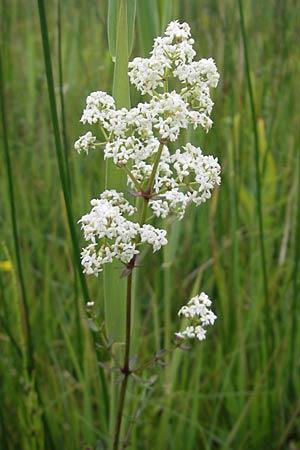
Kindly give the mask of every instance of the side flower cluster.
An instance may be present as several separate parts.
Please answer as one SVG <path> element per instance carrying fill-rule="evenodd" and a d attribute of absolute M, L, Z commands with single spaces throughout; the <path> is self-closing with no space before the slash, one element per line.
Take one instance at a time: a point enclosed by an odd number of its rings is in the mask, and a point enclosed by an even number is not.
<path fill-rule="evenodd" d="M 206 335 L 206 331 L 205 327 L 209 325 L 213 325 L 217 317 L 210 308 L 212 302 L 204 292 L 194 297 L 184 306 L 179 310 L 178 315 L 187 318 L 190 323 L 182 332 L 174 333 L 178 339 L 191 339 L 196 338 L 201 341 L 205 339 Z"/>
<path fill-rule="evenodd" d="M 189 143 L 181 149 L 177 149 L 174 154 L 170 154 L 167 148 L 163 152 L 156 176 L 154 186 L 155 197 L 149 201 L 149 205 L 155 216 L 164 218 L 171 213 L 175 214 L 178 220 L 181 220 L 184 216 L 187 206 L 192 202 L 198 206 L 210 198 L 212 189 L 221 182 L 220 173 L 221 169 L 217 159 L 211 156 L 207 156 L 203 154 L 200 148 Z M 139 174 L 135 173 L 136 177 L 139 178 Z"/>
<path fill-rule="evenodd" d="M 151 225 L 141 225 L 126 218 L 132 216 L 135 212 L 135 208 L 129 204 L 122 194 L 118 193 L 114 190 L 106 190 L 101 194 L 99 199 L 95 199 L 91 200 L 92 209 L 89 214 L 84 215 L 79 221 L 84 234 L 84 238 L 91 243 L 87 247 L 83 249 L 81 254 L 84 273 L 97 275 L 102 271 L 105 264 L 112 262 L 114 258 L 127 265 L 139 252 L 137 248 L 140 242 L 146 243 L 152 246 L 154 252 L 159 250 L 163 246 L 167 244 L 166 231 L 155 228 Z"/>

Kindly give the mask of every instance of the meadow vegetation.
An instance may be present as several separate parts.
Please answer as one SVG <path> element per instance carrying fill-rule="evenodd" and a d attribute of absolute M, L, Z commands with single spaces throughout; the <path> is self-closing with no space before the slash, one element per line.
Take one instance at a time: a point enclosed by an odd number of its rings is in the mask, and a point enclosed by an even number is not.
<path fill-rule="evenodd" d="M 293 1 L 244 2 L 240 11 L 238 1 L 144 0 L 138 3 L 131 57 L 148 55 L 154 37 L 160 34 L 171 19 L 188 22 L 191 26 L 198 57 L 213 57 L 220 73 L 220 84 L 214 92 L 213 128 L 207 136 L 202 130 L 188 131 L 185 136 L 208 153 L 218 157 L 222 167 L 222 183 L 210 201 L 198 208 L 191 208 L 182 222 L 166 222 L 169 232 L 169 245 L 162 251 L 143 259 L 136 282 L 134 321 L 134 351 L 148 359 L 162 348 L 168 348 L 173 334 L 178 328 L 177 310 L 191 297 L 201 291 L 208 293 L 218 319 L 208 333 L 206 341 L 194 343 L 189 351 L 176 350 L 166 365 L 147 373 L 148 378 L 158 373 L 157 381 L 130 389 L 128 403 L 135 414 L 129 448 L 140 450 L 214 450 L 296 450 L 300 448 L 299 322 L 300 318 L 300 176 L 299 129 L 300 61 L 299 38 L 300 5 Z M 1 46 L 0 265 L 0 448 L 4 450 L 103 449 L 109 433 L 110 376 L 96 363 L 108 358 L 97 345 L 99 341 L 95 324 L 87 319 L 85 302 L 94 300 L 99 324 L 104 320 L 103 277 L 82 277 L 77 269 L 78 252 L 84 243 L 76 221 L 88 210 L 90 198 L 97 198 L 104 188 L 105 168 L 102 155 L 95 151 L 83 156 L 74 151 L 74 141 L 84 132 L 79 122 L 86 96 L 95 89 L 112 93 L 114 69 L 107 38 L 107 2 L 72 0 L 45 3 L 54 80 L 52 100 L 56 100 L 59 130 L 53 131 L 54 117 L 50 109 L 45 63 L 50 54 L 43 48 L 37 2 L 21 0 L 2 0 L 0 39 Z M 130 104 L 135 105 L 140 99 L 138 92 L 132 87 Z M 241 25 L 241 11 L 244 17 L 244 34 Z M 244 54 L 247 46 L 248 64 Z"/>

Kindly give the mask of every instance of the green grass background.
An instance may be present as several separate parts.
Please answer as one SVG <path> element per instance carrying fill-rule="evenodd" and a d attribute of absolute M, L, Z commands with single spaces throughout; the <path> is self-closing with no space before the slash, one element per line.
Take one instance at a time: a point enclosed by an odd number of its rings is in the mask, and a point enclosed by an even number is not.
<path fill-rule="evenodd" d="M 189 352 L 177 351 L 166 366 L 149 372 L 148 376 L 158 372 L 159 378 L 151 388 L 131 385 L 128 411 L 136 411 L 137 417 L 129 449 L 198 450 L 222 449 L 243 450 L 300 450 L 299 318 L 300 194 L 299 124 L 300 66 L 299 34 L 300 4 L 294 1 L 243 2 L 250 77 L 254 95 L 255 121 L 251 109 L 238 2 L 233 0 L 207 1 L 144 1 L 139 0 L 132 55 L 147 55 L 153 38 L 171 18 L 190 22 L 198 57 L 214 57 L 222 79 L 214 94 L 214 126 L 207 136 L 201 130 L 191 133 L 190 139 L 207 153 L 217 155 L 222 165 L 222 185 L 206 205 L 191 209 L 180 224 L 164 223 L 170 230 L 170 245 L 160 255 L 147 255 L 140 270 L 136 299 L 135 328 L 141 330 L 134 346 L 142 361 L 169 344 L 172 333 L 180 327 L 176 312 L 192 294 L 204 290 L 212 299 L 218 319 L 205 342 L 193 345 Z M 104 319 L 102 276 L 87 279 L 89 299 L 84 295 L 84 283 L 76 273 L 68 217 L 59 172 L 49 102 L 37 2 L 22 0 L 2 0 L 0 29 L 2 72 L 1 88 L 0 227 L 0 448 L 4 450 L 64 449 L 69 450 L 107 448 L 108 424 L 108 378 L 95 363 L 105 356 L 94 348 L 99 336 L 88 327 L 84 305 L 88 299 L 95 300 L 99 322 Z M 101 154 L 77 155 L 72 144 L 86 130 L 79 122 L 86 95 L 95 89 L 112 92 L 113 66 L 107 42 L 107 1 L 63 0 L 60 5 L 56 2 L 45 2 L 62 146 L 62 157 L 67 194 L 75 223 L 89 208 L 89 201 L 104 189 L 104 166 Z M 260 193 L 263 235 L 259 226 L 258 197 Z M 141 98 L 132 89 L 131 101 L 134 105 Z M 77 225 L 78 249 L 84 243 Z M 265 262 L 261 252 L 261 237 L 264 243 Z M 33 349 L 28 354 L 28 341 Z"/>

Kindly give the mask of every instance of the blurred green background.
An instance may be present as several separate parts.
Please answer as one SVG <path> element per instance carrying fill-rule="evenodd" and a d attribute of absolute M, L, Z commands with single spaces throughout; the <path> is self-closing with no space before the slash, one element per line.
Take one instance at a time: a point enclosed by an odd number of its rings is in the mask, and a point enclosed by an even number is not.
<path fill-rule="evenodd" d="M 168 365 L 158 370 L 159 378 L 153 386 L 131 386 L 129 405 L 138 415 L 128 448 L 144 450 L 210 450 L 214 449 L 253 450 L 300 450 L 299 317 L 300 195 L 299 142 L 300 49 L 299 42 L 300 3 L 292 0 L 244 1 L 245 34 L 249 57 L 249 72 L 254 96 L 255 120 L 252 115 L 238 0 L 164 0 L 138 0 L 132 56 L 147 56 L 153 37 L 161 33 L 171 18 L 188 22 L 191 26 L 198 57 L 214 57 L 221 76 L 220 83 L 214 94 L 213 128 L 207 136 L 201 130 L 192 133 L 192 142 L 218 158 L 222 166 L 222 184 L 211 200 L 199 208 L 192 208 L 180 224 L 165 223 L 170 230 L 170 245 L 164 253 L 152 255 L 144 261 L 137 289 L 136 327 L 143 331 L 136 345 L 137 353 L 149 357 L 168 343 L 172 334 L 179 326 L 177 311 L 193 293 L 203 290 L 211 297 L 218 319 L 205 342 L 193 345 L 188 352 L 176 351 Z M 0 219 L 0 448 L 4 450 L 64 449 L 69 450 L 107 448 L 108 424 L 108 377 L 95 363 L 102 356 L 94 350 L 98 335 L 89 329 L 84 302 L 95 299 L 99 321 L 103 320 L 102 278 L 87 278 L 90 299 L 85 298 L 76 272 L 64 198 L 58 168 L 49 102 L 37 3 L 31 0 L 2 0 L 0 29 L 2 72 L 1 92 Z M 65 171 L 69 174 L 70 200 L 75 223 L 89 208 L 89 200 L 99 195 L 104 186 L 104 166 L 101 154 L 77 155 L 72 144 L 86 130 L 79 122 L 86 97 L 91 91 L 102 90 L 111 93 L 114 67 L 108 50 L 107 31 L 107 1 L 64 0 L 45 3 Z M 33 361 L 28 356 L 28 331 L 31 337 Z M 141 99 L 132 89 L 132 105 Z M 79 227 L 75 225 L 80 247 L 83 243 Z M 261 218 L 258 207 L 259 193 L 261 198 Z M 264 244 L 264 259 L 261 250 L 262 239 Z"/>

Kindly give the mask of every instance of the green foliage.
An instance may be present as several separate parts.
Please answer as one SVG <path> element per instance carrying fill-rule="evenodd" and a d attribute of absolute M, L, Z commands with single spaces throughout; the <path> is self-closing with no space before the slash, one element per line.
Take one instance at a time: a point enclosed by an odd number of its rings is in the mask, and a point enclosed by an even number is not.
<path fill-rule="evenodd" d="M 152 1 L 154 7 L 149 18 L 151 2 L 137 2 L 137 21 L 134 33 L 130 24 L 126 43 L 135 55 L 145 55 L 154 37 L 171 17 L 190 23 L 199 57 L 214 56 L 221 75 L 221 82 L 215 93 L 214 126 L 208 135 L 191 131 L 191 141 L 219 157 L 222 167 L 222 185 L 207 204 L 197 209 L 191 209 L 183 223 L 166 224 L 172 231 L 169 245 L 162 253 L 143 255 L 138 279 L 135 313 L 138 330 L 134 345 L 139 365 L 167 345 L 178 325 L 177 311 L 194 292 L 206 291 L 213 300 L 218 319 L 204 343 L 196 344 L 188 351 L 176 350 L 168 364 L 139 374 L 144 381 L 157 373 L 159 378 L 153 385 L 132 381 L 127 401 L 136 421 L 131 437 L 131 448 L 138 450 L 167 449 L 290 450 L 300 448 L 299 360 L 300 344 L 299 325 L 300 186 L 299 123 L 299 60 L 298 30 L 300 7 L 294 1 L 243 2 L 251 81 L 255 106 L 266 266 L 268 285 L 268 319 L 266 323 L 264 285 L 259 244 L 254 128 L 245 69 L 238 3 L 232 0 L 217 1 Z M 86 95 L 93 90 L 112 91 L 114 65 L 110 56 L 117 52 L 116 24 L 110 23 L 110 53 L 107 40 L 107 2 L 61 1 L 60 18 L 55 4 L 45 2 L 48 25 L 49 53 L 44 55 L 37 4 L 32 1 L 2 1 L 0 37 L 3 79 L 1 104 L 5 105 L 5 125 L 1 126 L 0 182 L 1 230 L 0 255 L 0 448 L 6 450 L 47 449 L 99 449 L 108 445 L 109 416 L 107 390 L 110 374 L 104 373 L 96 361 L 107 361 L 107 355 L 95 346 L 99 339 L 96 331 L 90 329 L 84 306 L 85 300 L 95 300 L 99 325 L 104 321 L 103 277 L 81 279 L 76 271 L 76 248 L 80 250 L 79 227 L 74 224 L 89 207 L 89 200 L 104 190 L 105 166 L 100 152 L 78 156 L 71 145 L 84 130 L 79 122 Z M 50 95 L 56 105 L 59 127 L 54 136 L 48 94 L 50 52 L 52 60 L 53 86 Z M 34 365 L 28 365 L 29 351 L 27 325 L 29 323 Z M 88 284 L 89 299 L 84 293 L 83 282 Z M 28 304 L 28 315 L 24 310 L 24 291 Z M 137 92 L 131 91 L 135 102 L 139 101 Z M 44 62 L 48 62 L 48 83 Z M 12 206 L 16 213 L 12 221 Z"/>

